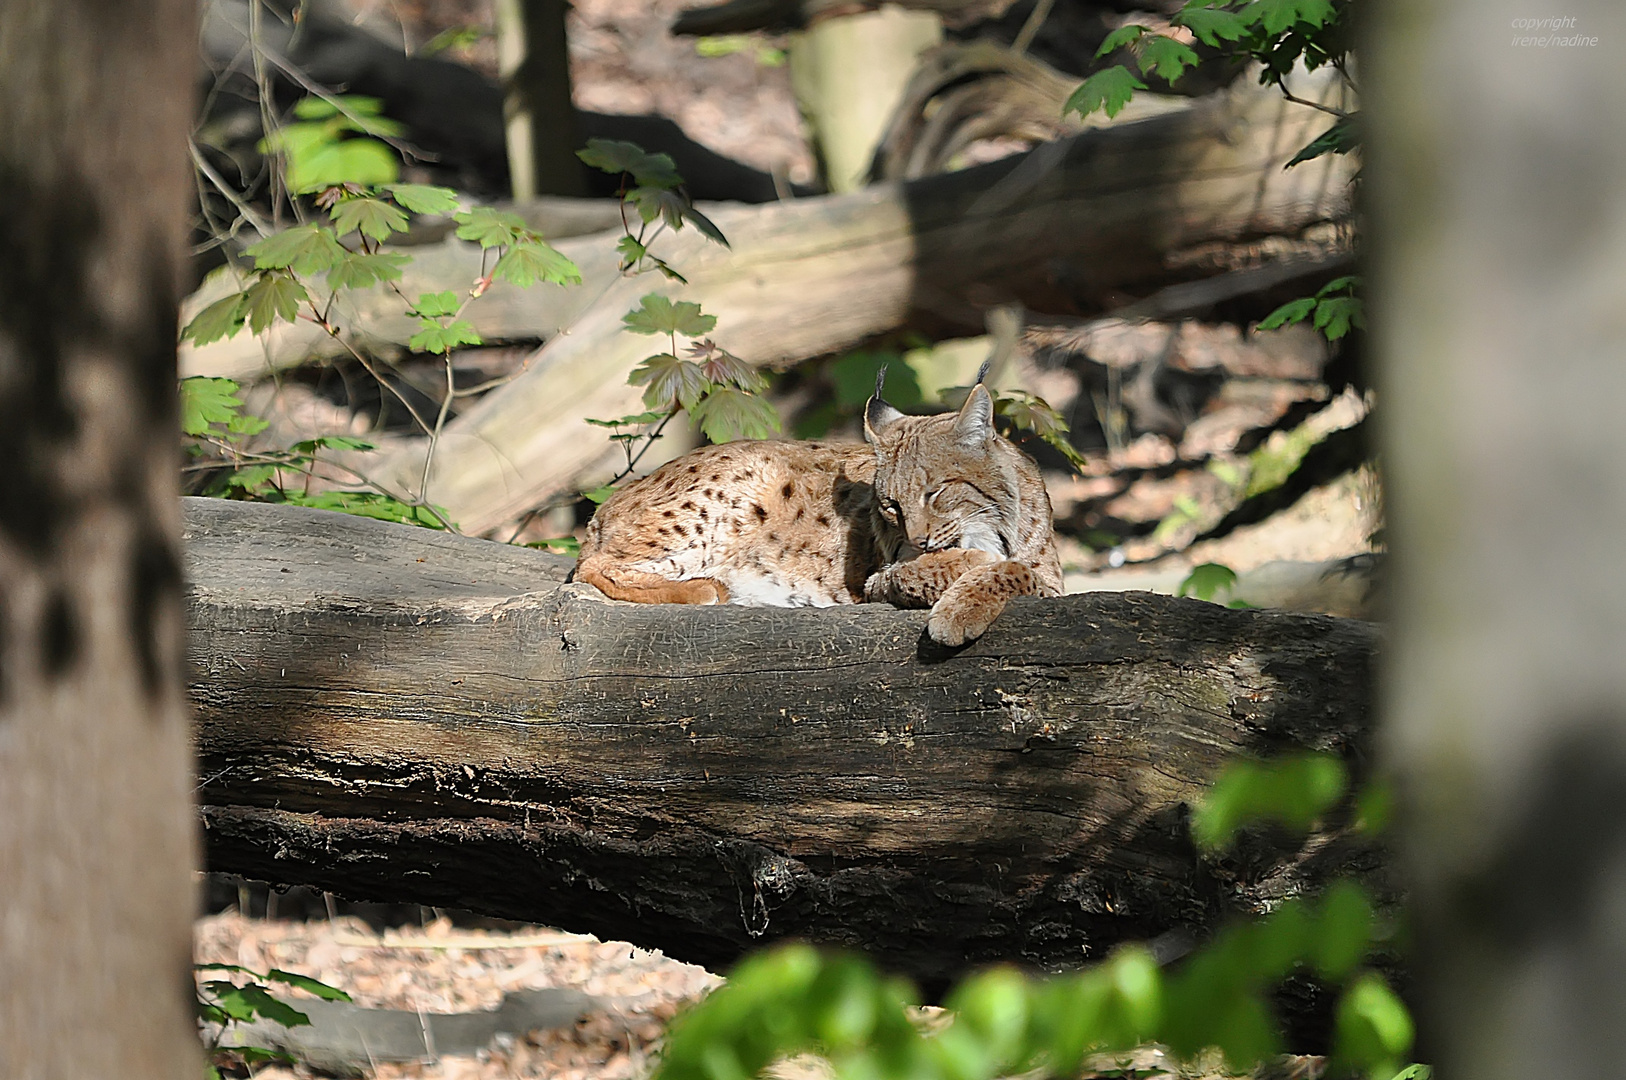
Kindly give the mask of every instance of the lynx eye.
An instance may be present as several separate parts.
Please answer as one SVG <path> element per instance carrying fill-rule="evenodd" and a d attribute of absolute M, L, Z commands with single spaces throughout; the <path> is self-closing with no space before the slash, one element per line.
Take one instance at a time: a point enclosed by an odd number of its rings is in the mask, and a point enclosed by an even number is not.
<path fill-rule="evenodd" d="M 884 506 L 883 510 L 889 521 L 896 525 L 901 525 L 903 517 L 901 505 L 895 500 L 888 500 Z"/>

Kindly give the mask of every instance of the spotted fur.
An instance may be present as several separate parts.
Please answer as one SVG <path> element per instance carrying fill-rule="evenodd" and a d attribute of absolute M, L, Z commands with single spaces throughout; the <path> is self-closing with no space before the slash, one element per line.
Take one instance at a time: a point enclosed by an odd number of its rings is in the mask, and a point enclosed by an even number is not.
<path fill-rule="evenodd" d="M 956 415 L 908 417 L 875 396 L 865 408 L 865 443 L 744 442 L 701 448 L 622 488 L 603 504 L 590 522 L 575 575 L 615 599 L 636 602 L 824 606 L 869 601 L 932 609 L 927 631 L 937 642 L 956 646 L 981 635 L 1014 595 L 1060 595 L 1062 582 L 1049 502 L 1035 463 L 994 429 L 992 398 L 979 383 Z"/>

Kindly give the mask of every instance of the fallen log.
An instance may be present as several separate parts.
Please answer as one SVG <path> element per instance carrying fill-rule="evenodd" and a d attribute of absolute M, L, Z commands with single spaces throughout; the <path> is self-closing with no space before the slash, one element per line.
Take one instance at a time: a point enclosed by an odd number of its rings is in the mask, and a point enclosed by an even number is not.
<path fill-rule="evenodd" d="M 902 184 L 880 185 L 855 194 L 730 210 L 716 219 L 734 246 L 726 251 L 686 231 L 662 251 L 688 280 L 687 286 L 635 277 L 612 284 L 541 350 L 522 374 L 452 421 L 437 447 L 426 494 L 468 533 L 486 533 L 560 492 L 601 483 L 616 469 L 615 448 L 584 435 L 583 418 L 624 416 L 644 407 L 625 375 L 651 350 L 649 338 L 627 333 L 621 317 L 651 291 L 699 302 L 718 319 L 714 337 L 722 346 L 754 363 L 785 364 L 849 346 L 922 314 L 952 321 L 1013 300 L 1040 311 L 1099 311 L 1201 271 L 1171 272 L 1181 253 L 1269 236 L 1290 236 L 1349 212 L 1351 162 L 1333 155 L 1284 171 L 1284 163 L 1326 126 L 1323 115 L 1254 87 L 1237 87 L 1169 115 L 1093 131 L 988 165 Z M 422 444 L 358 466 L 393 489 L 417 493 L 425 452 Z M 1303 89 L 1312 99 L 1333 92 L 1327 79 Z"/>
<path fill-rule="evenodd" d="M 541 553 L 317 511 L 186 499 L 191 693 L 195 708 L 201 808 L 209 869 L 373 899 L 458 907 L 631 941 L 718 969 L 768 941 L 795 936 L 862 949 L 933 989 L 974 964 L 1006 959 L 1049 968 L 1075 964 L 1127 939 L 1193 940 L 1229 911 L 1254 911 L 1331 873 L 1373 864 L 1333 834 L 1312 838 L 1310 857 L 1259 843 L 1243 861 L 1200 861 L 1187 839 L 1186 808 L 1230 756 L 1310 746 L 1364 759 L 1376 628 L 1346 619 L 1229 609 L 1140 593 L 1017 600 L 981 641 L 950 655 L 924 647 L 924 614 L 876 606 L 793 610 L 616 605 L 583 585 L 558 585 L 568 562 Z"/>

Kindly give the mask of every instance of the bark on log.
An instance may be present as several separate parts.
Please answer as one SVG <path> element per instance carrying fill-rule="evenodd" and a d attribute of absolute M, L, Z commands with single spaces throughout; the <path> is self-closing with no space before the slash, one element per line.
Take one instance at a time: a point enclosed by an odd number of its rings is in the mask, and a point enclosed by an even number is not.
<path fill-rule="evenodd" d="M 1260 846 L 1243 866 L 1201 863 L 1188 843 L 1184 809 L 1230 755 L 1307 746 L 1363 755 L 1376 628 L 1346 619 L 1249 611 L 1137 593 L 1016 601 L 980 642 L 946 657 L 921 648 L 925 613 L 870 606 L 817 611 L 610 604 L 584 585 L 555 586 L 565 561 L 531 551 L 312 511 L 187 499 L 191 651 L 202 804 L 211 868 L 353 896 L 459 907 L 637 942 L 716 968 L 769 941 L 793 935 L 861 948 L 933 989 L 974 963 L 1009 959 L 1051 968 L 1076 963 L 1123 940 L 1205 930 L 1226 909 L 1254 909 L 1352 858 L 1335 840 L 1307 860 Z"/>

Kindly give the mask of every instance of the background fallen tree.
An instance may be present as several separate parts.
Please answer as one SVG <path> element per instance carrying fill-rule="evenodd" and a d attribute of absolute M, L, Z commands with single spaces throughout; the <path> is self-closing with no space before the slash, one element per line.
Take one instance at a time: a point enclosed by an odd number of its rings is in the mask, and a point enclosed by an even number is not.
<path fill-rule="evenodd" d="M 765 941 L 794 935 L 862 948 L 932 988 L 970 965 L 1003 958 L 1045 966 L 1073 964 L 1126 939 L 1156 939 L 1173 956 L 1230 910 L 1255 910 L 1331 873 L 1372 870 L 1375 856 L 1331 831 L 1292 853 L 1260 842 L 1225 864 L 1199 862 L 1186 835 L 1185 809 L 1229 756 L 1314 746 L 1364 760 L 1375 628 L 1355 621 L 1251 611 L 1129 593 L 1017 602 L 976 645 L 949 657 L 922 650 L 923 613 L 868 606 L 826 611 L 614 605 L 582 586 L 559 586 L 568 562 L 535 552 L 311 510 L 187 499 L 191 689 L 196 711 L 202 810 L 210 869 L 364 897 L 459 907 L 632 941 L 717 968 Z"/>
<path fill-rule="evenodd" d="M 529 510 L 551 494 L 593 485 L 608 477 L 616 450 L 583 434 L 583 417 L 615 417 L 639 410 L 639 392 L 624 381 L 647 343 L 625 332 L 621 317 L 650 291 L 697 301 L 718 318 L 717 342 L 753 363 L 783 364 L 837 350 L 921 316 L 952 320 L 1012 299 L 1039 310 L 1101 310 L 1121 293 L 1145 294 L 1167 283 L 1269 258 L 1244 250 L 1259 237 L 1290 237 L 1349 212 L 1349 161 L 1333 155 L 1286 171 L 1281 166 L 1323 126 L 1318 114 L 1268 89 L 1239 85 L 1174 114 L 1082 135 L 978 168 L 848 195 L 720 211 L 715 218 L 733 245 L 723 250 L 687 229 L 661 250 L 689 285 L 618 276 L 607 238 L 560 245 L 583 269 L 585 285 L 492 296 L 469 308 L 474 327 L 486 338 L 551 337 L 521 375 L 451 422 L 437 448 L 427 495 L 467 532 L 484 532 Z M 479 255 L 454 244 L 429 260 L 420 255 L 403 286 L 407 293 L 462 288 L 478 274 Z M 348 462 L 394 490 L 415 490 L 423 470 L 424 443 Z M 195 350 L 185 360 L 188 373 L 230 374 L 266 360 L 259 344 L 242 337 Z M 385 343 L 408 336 L 411 319 L 375 320 L 364 297 L 349 317 L 365 338 Z M 270 337 L 271 363 L 293 362 L 322 332 L 306 327 Z"/>

